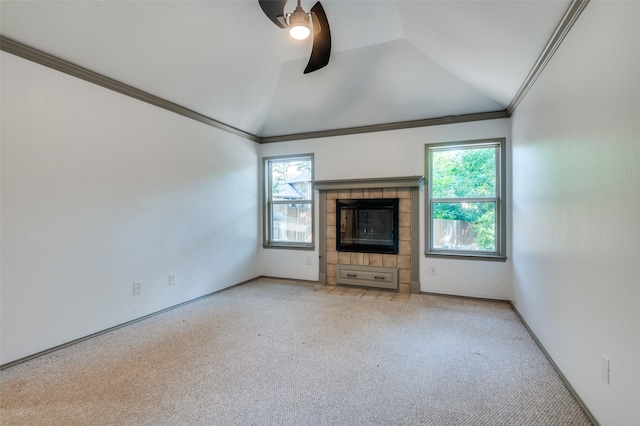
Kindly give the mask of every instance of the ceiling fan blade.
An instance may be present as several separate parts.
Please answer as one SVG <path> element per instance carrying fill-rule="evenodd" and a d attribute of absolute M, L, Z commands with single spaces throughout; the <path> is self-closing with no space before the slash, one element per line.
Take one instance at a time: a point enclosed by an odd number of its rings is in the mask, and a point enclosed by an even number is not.
<path fill-rule="evenodd" d="M 259 3 L 266 16 L 280 28 L 286 28 L 287 26 L 283 19 L 284 13 L 284 8 L 288 0 L 259 0 Z"/>
<path fill-rule="evenodd" d="M 314 33 L 312 50 L 310 59 L 304 71 L 305 74 L 315 71 L 324 67 L 328 64 L 331 50 L 331 37 L 328 20 L 325 12 L 320 2 L 317 2 L 311 10 L 311 14 L 314 28 Z"/>

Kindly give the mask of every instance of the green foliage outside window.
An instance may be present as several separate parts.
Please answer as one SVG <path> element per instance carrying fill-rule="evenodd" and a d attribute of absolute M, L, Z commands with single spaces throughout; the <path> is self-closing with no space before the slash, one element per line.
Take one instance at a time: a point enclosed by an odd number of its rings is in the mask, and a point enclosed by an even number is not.
<path fill-rule="evenodd" d="M 496 250 L 496 204 L 492 201 L 482 201 L 484 197 L 492 198 L 496 197 L 496 163 L 497 147 L 486 147 L 472 148 L 466 147 L 461 149 L 433 150 L 432 155 L 432 199 L 447 199 L 446 202 L 433 202 L 433 218 L 446 220 L 463 221 L 469 223 L 473 229 L 475 236 L 476 250 Z M 464 200 L 456 201 L 457 198 L 478 199 L 471 202 Z"/>

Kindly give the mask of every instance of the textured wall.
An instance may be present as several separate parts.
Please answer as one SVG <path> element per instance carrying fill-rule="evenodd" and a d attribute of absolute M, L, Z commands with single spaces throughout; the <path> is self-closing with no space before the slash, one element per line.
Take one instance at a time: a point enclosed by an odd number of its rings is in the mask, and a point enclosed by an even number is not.
<path fill-rule="evenodd" d="M 638 425 L 640 385 L 640 263 L 638 259 L 640 239 L 640 89 L 640 2 L 591 2 L 513 117 L 513 244 L 515 305 L 581 397 L 603 425 Z M 603 352 L 610 360 L 610 385 L 600 379 L 600 357 Z"/>
<path fill-rule="evenodd" d="M 257 147 L 254 143 L 2 52 L 2 182 L 1 333 L 2 364 L 139 317 L 260 275 L 257 261 L 259 208 Z M 133 281 L 142 281 L 142 294 L 133 296 Z M 168 274 L 176 274 L 176 286 L 168 286 Z"/>

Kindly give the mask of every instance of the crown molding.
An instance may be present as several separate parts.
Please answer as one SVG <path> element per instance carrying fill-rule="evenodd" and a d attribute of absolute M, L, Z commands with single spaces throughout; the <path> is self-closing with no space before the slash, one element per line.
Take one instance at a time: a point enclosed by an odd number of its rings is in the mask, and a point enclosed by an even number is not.
<path fill-rule="evenodd" d="M 514 97 L 507 109 L 508 116 L 511 116 L 522 101 L 544 69 L 547 65 L 582 12 L 586 7 L 590 0 L 573 0 L 538 59 L 522 85 Z"/>
<path fill-rule="evenodd" d="M 373 125 L 327 130 L 284 135 L 262 137 L 262 143 L 268 143 L 328 137 L 350 135 L 365 133 L 414 128 L 476 121 L 508 118 L 510 114 L 505 110 L 498 111 L 433 118 Z"/>
<path fill-rule="evenodd" d="M 268 143 L 347 135 L 439 125 L 501 118 L 505 118 L 509 116 L 506 110 L 417 120 L 339 129 L 264 137 L 252 134 L 164 99 L 95 72 L 6 37 L 0 35 L 0 50 L 31 61 L 103 87 L 208 125 L 240 136 L 258 143 Z"/>
<path fill-rule="evenodd" d="M 308 132 L 262 137 L 242 130 L 136 88 L 18 42 L 0 35 L 0 50 L 4 51 L 117 92 L 205 124 L 237 135 L 261 144 L 349 135 L 460 123 L 505 118 L 509 118 L 515 111 L 544 69 L 590 0 L 573 0 L 565 14 L 532 69 L 509 105 L 505 110 L 431 118 L 416 120 Z"/>
<path fill-rule="evenodd" d="M 261 142 L 261 137 L 244 131 L 169 101 L 82 67 L 0 35 L 0 50 L 13 54 L 20 57 L 103 87 L 183 116 L 219 129 L 226 131 L 256 142 Z"/>

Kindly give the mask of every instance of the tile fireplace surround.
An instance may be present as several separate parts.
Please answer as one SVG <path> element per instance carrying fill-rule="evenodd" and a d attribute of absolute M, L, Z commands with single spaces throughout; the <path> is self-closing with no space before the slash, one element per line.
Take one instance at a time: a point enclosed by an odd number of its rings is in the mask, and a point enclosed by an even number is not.
<path fill-rule="evenodd" d="M 319 226 L 320 284 L 337 285 L 337 265 L 349 265 L 398 268 L 398 291 L 406 293 L 420 293 L 419 272 L 419 187 L 422 182 L 422 176 L 410 176 L 391 178 L 315 181 L 314 186 L 319 192 Z M 374 198 L 399 198 L 399 254 L 388 254 L 336 251 L 336 199 L 372 199 Z"/>

